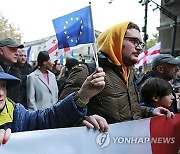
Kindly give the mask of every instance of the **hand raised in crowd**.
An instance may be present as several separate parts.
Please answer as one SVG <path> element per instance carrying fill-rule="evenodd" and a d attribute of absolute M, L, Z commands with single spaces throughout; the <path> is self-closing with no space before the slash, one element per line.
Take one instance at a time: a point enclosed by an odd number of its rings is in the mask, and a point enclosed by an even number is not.
<path fill-rule="evenodd" d="M 0 145 L 4 144 L 9 140 L 11 133 L 11 129 L 8 128 L 7 130 L 1 129 L 0 130 Z"/>
<path fill-rule="evenodd" d="M 97 68 L 96 68 L 95 72 L 89 76 L 87 78 L 81 87 L 82 88 L 78 91 L 78 95 L 84 102 L 88 102 L 90 98 L 94 96 L 100 92 L 102 91 L 105 86 L 105 82 L 104 80 L 105 76 L 105 72 L 103 72 L 103 69 L 99 67 Z"/>
<path fill-rule="evenodd" d="M 109 131 L 108 130 L 108 124 L 106 120 L 102 117 L 97 115 L 92 115 L 88 117 L 83 121 L 83 123 L 87 128 L 99 130 L 103 132 Z"/>
<path fill-rule="evenodd" d="M 167 118 L 174 118 L 175 114 L 167 109 L 162 107 L 158 107 L 154 109 L 152 113 L 154 116 L 159 116 L 166 115 Z"/>

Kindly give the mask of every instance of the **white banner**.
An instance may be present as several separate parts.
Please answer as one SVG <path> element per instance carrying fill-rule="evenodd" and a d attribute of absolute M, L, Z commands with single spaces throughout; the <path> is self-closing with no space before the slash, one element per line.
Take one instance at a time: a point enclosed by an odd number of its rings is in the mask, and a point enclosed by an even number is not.
<path fill-rule="evenodd" d="M 34 131 L 15 133 L 12 134 L 10 140 L 4 145 L 0 146 L 0 154 L 61 154 L 118 154 L 116 153 L 123 154 L 130 154 L 134 153 L 139 154 L 152 154 L 151 146 L 150 129 L 150 123 L 151 119 L 145 119 L 141 120 L 137 120 L 125 122 L 109 125 L 109 132 L 104 133 L 83 127 L 66 128 L 46 130 Z M 164 117 L 158 117 L 155 121 L 159 122 L 158 119 L 163 118 L 163 124 L 165 120 L 169 122 L 174 119 L 168 120 Z M 174 143 L 173 137 L 171 142 Z M 157 130 L 160 129 L 156 127 Z M 161 132 L 164 130 L 160 130 Z"/>

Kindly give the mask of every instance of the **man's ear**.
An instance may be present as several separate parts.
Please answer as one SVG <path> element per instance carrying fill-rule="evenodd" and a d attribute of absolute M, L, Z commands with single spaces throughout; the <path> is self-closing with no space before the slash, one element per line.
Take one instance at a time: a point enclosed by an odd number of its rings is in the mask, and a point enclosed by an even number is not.
<path fill-rule="evenodd" d="M 157 68 L 158 72 L 162 73 L 163 71 L 163 67 L 164 66 L 161 65 L 157 66 Z"/>
<path fill-rule="evenodd" d="M 0 47 L 0 55 L 3 55 L 3 49 L 4 48 Z"/>

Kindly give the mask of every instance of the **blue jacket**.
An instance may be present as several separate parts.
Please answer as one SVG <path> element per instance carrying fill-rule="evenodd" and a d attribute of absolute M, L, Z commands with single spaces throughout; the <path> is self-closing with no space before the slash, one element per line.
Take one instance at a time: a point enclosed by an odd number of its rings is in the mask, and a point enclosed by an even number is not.
<path fill-rule="evenodd" d="M 13 122 L 11 123 L 6 124 L 0 127 L 4 129 L 11 128 L 12 132 L 18 132 L 36 130 L 49 129 L 67 127 L 73 126 L 79 119 L 85 116 L 87 112 L 87 108 L 81 108 L 77 107 L 74 101 L 74 97 L 75 93 L 72 93 L 64 99 L 55 104 L 50 108 L 48 108 L 44 110 L 39 110 L 31 112 L 25 109 L 20 103 L 16 103 L 13 115 Z"/>

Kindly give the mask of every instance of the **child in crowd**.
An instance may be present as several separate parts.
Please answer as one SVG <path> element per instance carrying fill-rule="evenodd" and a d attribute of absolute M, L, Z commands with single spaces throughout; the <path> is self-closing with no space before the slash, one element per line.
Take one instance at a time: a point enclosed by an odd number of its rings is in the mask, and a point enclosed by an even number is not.
<path fill-rule="evenodd" d="M 143 102 L 140 104 L 143 106 L 147 106 L 156 108 L 157 107 L 163 107 L 169 109 L 170 109 L 170 107 L 174 98 L 174 96 L 172 94 L 172 88 L 168 81 L 163 80 L 165 79 L 155 78 L 150 78 L 145 81 L 145 82 L 141 87 L 140 92 L 142 99 Z"/>

